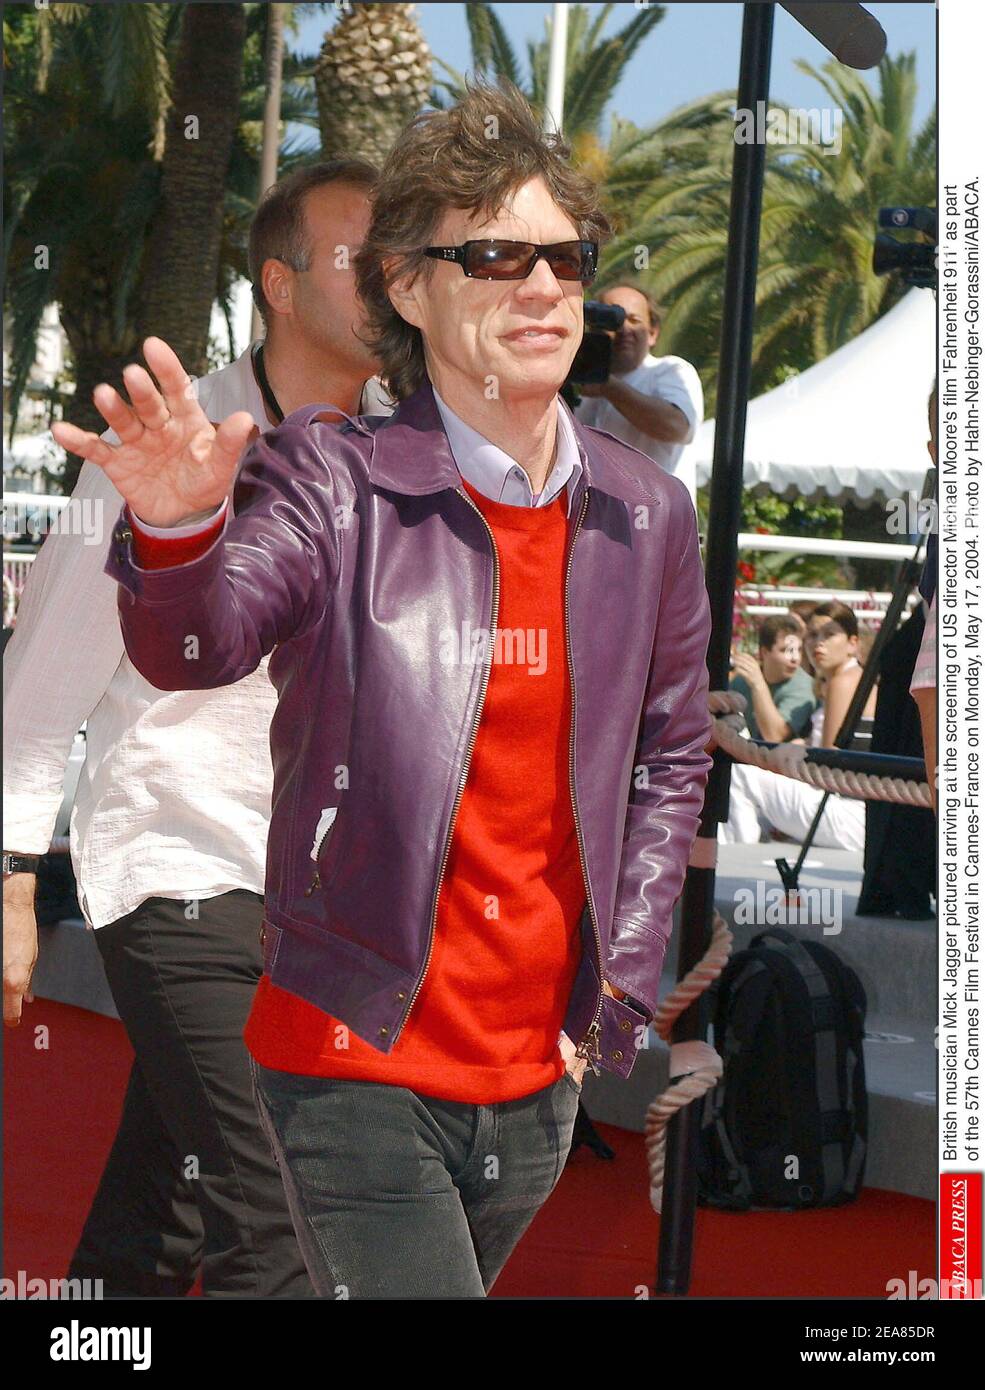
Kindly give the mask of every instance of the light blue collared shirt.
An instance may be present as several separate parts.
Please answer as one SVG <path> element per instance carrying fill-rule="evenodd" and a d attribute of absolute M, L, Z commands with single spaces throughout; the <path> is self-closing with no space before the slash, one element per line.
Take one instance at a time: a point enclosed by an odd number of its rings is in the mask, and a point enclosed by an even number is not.
<path fill-rule="evenodd" d="M 568 489 L 568 512 L 570 516 L 574 492 L 582 471 L 577 439 L 566 404 L 559 397 L 557 416 L 557 446 L 554 466 L 540 494 L 534 499 L 529 477 L 517 461 L 457 416 L 443 400 L 431 383 L 434 396 L 456 465 L 465 480 L 488 498 L 511 505 L 529 507 L 550 505 L 566 485 Z"/>

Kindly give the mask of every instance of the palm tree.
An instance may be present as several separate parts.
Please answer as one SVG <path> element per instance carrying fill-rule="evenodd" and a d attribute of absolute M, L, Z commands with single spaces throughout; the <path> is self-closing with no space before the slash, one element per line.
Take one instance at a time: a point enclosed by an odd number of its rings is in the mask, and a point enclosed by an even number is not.
<path fill-rule="evenodd" d="M 205 371 L 209 324 L 218 275 L 224 192 L 235 130 L 238 123 L 246 24 L 246 17 L 241 4 L 190 4 L 185 6 L 174 68 L 173 95 L 161 168 L 160 201 L 143 259 L 137 321 L 139 339 L 153 333 L 167 340 L 192 376 Z"/>
<path fill-rule="evenodd" d="M 876 91 L 857 73 L 831 61 L 819 72 L 803 61 L 797 67 L 820 82 L 836 110 L 844 112 L 840 147 L 767 145 L 753 353 L 753 394 L 758 394 L 833 352 L 892 307 L 906 290 L 898 277 L 876 277 L 871 265 L 877 211 L 882 205 L 931 205 L 935 199 L 936 117 L 932 114 L 914 134 L 915 54 L 903 54 L 880 63 Z M 627 139 L 639 155 L 635 176 L 612 184 L 620 230 L 605 252 L 598 283 L 601 288 L 632 267 L 641 247 L 649 263 L 643 270 L 654 293 L 669 305 L 660 346 L 698 363 L 712 409 L 718 355 L 734 132 L 732 93 L 722 93 L 674 114 L 647 134 L 614 130 L 613 140 Z M 687 134 L 699 129 L 705 145 L 678 139 L 682 122 Z"/>
<path fill-rule="evenodd" d="M 664 17 L 665 8 L 657 4 L 640 9 L 617 33 L 605 38 L 602 33 L 616 5 L 604 4 L 593 18 L 586 5 L 574 4 L 569 7 L 564 102 L 564 134 L 577 164 L 589 164 L 597 155 L 603 115 L 638 47 Z M 518 87 L 538 114 L 544 112 L 550 49 L 550 18 L 546 22 L 545 37 L 527 45 L 527 75 L 522 74 L 520 62 L 495 11 L 489 3 L 470 3 L 465 6 L 472 50 L 472 69 L 483 76 L 506 79 Z M 434 104 L 441 105 L 444 97 L 457 101 L 465 92 L 465 77 L 441 60 L 437 61 L 449 76 L 439 81 Z"/>
<path fill-rule="evenodd" d="M 121 367 L 133 357 L 137 340 L 136 299 L 143 248 L 157 206 L 161 133 L 170 91 L 165 55 L 180 17 L 167 5 L 65 6 L 35 11 L 4 7 L 6 151 L 4 173 L 6 298 L 11 312 L 11 433 L 36 348 L 38 330 L 46 304 L 57 301 L 75 367 L 76 389 L 65 416 L 86 429 L 102 424 L 91 400 L 92 387 L 102 379 L 118 379 Z"/>
<path fill-rule="evenodd" d="M 144 330 L 181 337 L 189 362 L 198 359 L 216 295 L 230 320 L 232 285 L 247 272 L 247 231 L 255 209 L 264 95 L 264 38 L 269 6 L 126 5 L 59 5 L 40 11 L 8 6 L 4 12 L 6 155 L 4 171 L 6 302 L 11 318 L 10 432 L 35 354 L 41 318 L 47 303 L 58 303 L 74 369 L 75 393 L 66 397 L 65 417 L 84 428 L 101 429 L 104 423 L 90 400 L 93 386 L 104 379 L 119 384 L 121 368 L 136 357 Z M 217 181 L 199 162 L 182 168 L 185 151 L 178 147 L 174 172 L 181 207 L 181 180 L 187 173 L 195 182 L 195 196 L 187 201 L 204 226 L 212 279 L 187 273 L 201 255 L 202 245 L 184 246 L 181 226 L 170 222 L 176 243 L 191 260 L 174 268 L 175 252 L 148 250 L 160 209 L 166 125 L 185 9 L 246 10 L 246 33 L 242 59 L 243 89 L 233 108 L 238 118 L 225 159 L 226 175 Z M 305 60 L 286 54 L 282 120 L 316 127 L 317 117 Z M 155 279 L 158 297 L 172 300 L 155 319 L 141 302 Z M 282 169 L 310 157 L 293 140 L 285 145 Z M 60 482 L 67 492 L 73 487 L 79 462 L 69 459 Z M 186 95 L 177 101 L 177 110 L 197 110 Z M 216 166 L 224 155 L 208 135 Z M 227 102 L 238 86 L 236 78 L 224 88 Z"/>
<path fill-rule="evenodd" d="M 432 56 L 415 17 L 413 3 L 363 4 L 347 4 L 334 28 L 327 33 L 314 72 L 318 103 L 323 158 L 354 155 L 381 164 L 404 125 L 426 105 L 431 87 Z"/>
<path fill-rule="evenodd" d="M 121 5 L 103 17 L 101 35 L 104 41 L 103 94 L 116 115 L 134 107 L 143 107 L 155 124 L 153 147 L 156 159 L 163 155 L 165 140 L 164 120 L 169 100 L 169 71 L 165 48 L 168 5 L 150 3 L 142 5 Z M 74 25 L 86 18 L 87 5 L 78 3 L 64 3 L 38 9 L 35 20 L 38 49 L 36 90 L 46 92 L 54 49 L 61 26 Z"/>

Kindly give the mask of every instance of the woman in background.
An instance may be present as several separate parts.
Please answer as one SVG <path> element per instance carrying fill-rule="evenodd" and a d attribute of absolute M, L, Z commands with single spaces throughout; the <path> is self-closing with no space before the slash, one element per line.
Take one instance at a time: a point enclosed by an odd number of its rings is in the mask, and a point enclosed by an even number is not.
<path fill-rule="evenodd" d="M 815 674 L 815 692 L 821 702 L 813 720 L 810 746 L 834 747 L 836 737 L 846 715 L 863 672 L 863 659 L 860 649 L 861 639 L 857 619 L 852 609 L 837 600 L 819 604 L 808 619 L 805 648 Z M 874 687 L 867 700 L 863 715 L 870 718 L 875 712 L 876 692 Z"/>
<path fill-rule="evenodd" d="M 815 673 L 817 693 L 822 701 L 812 719 L 809 747 L 833 747 L 863 671 L 859 653 L 859 628 L 854 612 L 843 603 L 832 601 L 818 605 L 808 619 L 805 647 Z M 776 831 L 800 841 L 806 836 L 824 793 L 798 780 L 737 762 L 732 769 L 729 819 L 718 827 L 720 843 L 758 843 L 764 832 Z M 862 800 L 830 796 L 813 842 L 819 847 L 864 850 L 865 810 Z M 863 713 L 870 714 L 876 700 L 873 690 Z"/>

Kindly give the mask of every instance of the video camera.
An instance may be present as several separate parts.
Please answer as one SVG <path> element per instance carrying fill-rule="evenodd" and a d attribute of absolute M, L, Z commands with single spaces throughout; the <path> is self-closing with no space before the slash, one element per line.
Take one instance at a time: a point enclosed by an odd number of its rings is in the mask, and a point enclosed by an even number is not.
<path fill-rule="evenodd" d="M 877 276 L 898 271 L 907 285 L 924 288 L 936 286 L 937 271 L 936 267 L 937 209 L 897 207 L 880 209 L 878 216 L 878 226 L 885 228 L 904 229 L 921 233 L 931 238 L 930 242 L 904 242 L 884 233 L 878 233 L 875 239 L 872 267 Z"/>
<path fill-rule="evenodd" d="M 560 394 L 572 409 L 578 402 L 579 398 L 576 387 L 580 384 L 600 384 L 609 380 L 612 351 L 612 334 L 620 329 L 627 313 L 621 306 L 604 304 L 597 301 L 586 301 L 584 305 L 584 335 Z"/>

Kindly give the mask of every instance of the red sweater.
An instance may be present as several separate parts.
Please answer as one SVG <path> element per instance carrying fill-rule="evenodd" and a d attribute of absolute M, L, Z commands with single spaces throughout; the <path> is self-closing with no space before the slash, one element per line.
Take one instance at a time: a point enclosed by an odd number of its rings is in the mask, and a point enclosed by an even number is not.
<path fill-rule="evenodd" d="M 262 977 L 244 1036 L 258 1063 L 279 1071 L 398 1084 L 437 1098 L 485 1104 L 517 1099 L 556 1081 L 564 1069 L 557 1043 L 582 952 L 578 924 L 586 900 L 570 797 L 570 690 L 564 627 L 564 581 L 567 533 L 567 491 L 543 509 L 495 503 L 464 483 L 493 532 L 500 568 L 499 615 L 491 669 L 464 792 L 460 801 L 439 898 L 431 953 L 420 990 L 396 1046 L 387 1055 L 366 1043 L 341 1022 Z M 137 562 L 144 565 L 151 548 L 136 534 Z"/>

